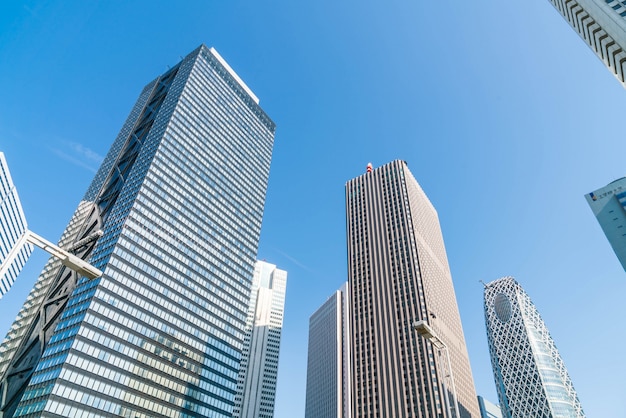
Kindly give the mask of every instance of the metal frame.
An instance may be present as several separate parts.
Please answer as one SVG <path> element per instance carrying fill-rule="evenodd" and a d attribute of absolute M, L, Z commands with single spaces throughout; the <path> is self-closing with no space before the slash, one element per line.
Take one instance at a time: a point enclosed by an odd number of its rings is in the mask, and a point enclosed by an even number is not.
<path fill-rule="evenodd" d="M 0 267 L 0 277 L 4 276 L 24 245 L 27 243 L 34 245 L 46 251 L 50 254 L 59 259 L 63 265 L 75 271 L 81 275 L 90 279 L 94 279 L 103 275 L 102 271 L 93 266 L 75 255 L 70 253 L 31 231 L 26 230 L 18 242 L 13 248 L 4 262 Z"/>
<path fill-rule="evenodd" d="M 442 349 L 446 355 L 446 362 L 448 371 L 442 381 L 446 401 L 448 405 L 448 410 L 450 417 L 460 418 L 458 403 L 452 370 L 449 352 L 447 345 L 440 339 L 432 328 L 428 324 L 425 320 L 415 321 L 412 328 L 417 331 L 417 333 L 428 341 L 437 349 L 440 359 Z M 446 387 L 446 381 L 449 377 L 450 382 L 450 386 L 452 393 L 452 403 L 450 399 L 450 393 Z"/>

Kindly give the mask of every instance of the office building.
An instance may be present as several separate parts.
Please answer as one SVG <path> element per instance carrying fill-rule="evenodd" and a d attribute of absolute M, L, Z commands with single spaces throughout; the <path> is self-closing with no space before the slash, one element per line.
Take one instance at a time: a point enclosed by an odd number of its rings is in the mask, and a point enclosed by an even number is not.
<path fill-rule="evenodd" d="M 281 334 L 283 322 L 287 276 L 287 272 L 279 269 L 274 265 L 263 261 L 257 261 L 254 272 L 243 348 L 243 352 L 237 392 L 235 400 L 234 418 L 272 418 L 274 414 L 274 407 L 276 392 Z"/>
<path fill-rule="evenodd" d="M 501 410 L 498 406 L 483 398 L 482 396 L 478 396 L 478 401 L 480 409 L 481 418 L 502 418 Z"/>
<path fill-rule="evenodd" d="M 532 301 L 519 284 L 512 277 L 504 277 L 484 285 L 484 310 L 491 361 L 502 414 L 505 418 L 541 417 L 550 418 L 577 418 L 584 417 L 584 413 L 566 369 L 552 338 Z"/>
<path fill-rule="evenodd" d="M 622 266 L 626 271 L 626 177 L 614 181 L 608 185 L 593 192 L 587 194 L 585 197 Z"/>
<path fill-rule="evenodd" d="M 626 2 L 619 0 L 549 0 L 552 4 L 617 79 L 626 88 Z"/>
<path fill-rule="evenodd" d="M 1 413 L 6 418 L 13 416 L 232 417 L 250 294 L 270 166 L 275 125 L 260 107 L 257 98 L 215 50 L 202 45 L 144 88 L 62 236 L 59 243 L 104 272 L 100 279 L 87 280 L 50 259 L 0 348 Z"/>
<path fill-rule="evenodd" d="M 346 189 L 349 288 L 351 308 L 352 412 L 356 417 L 480 417 L 479 410 L 463 331 L 437 212 L 404 162 L 397 160 L 375 169 L 369 165 L 366 173 L 347 182 Z M 447 348 L 444 353 L 416 332 L 412 324 L 421 320 L 427 322 Z M 453 384 L 446 383 L 448 375 L 454 375 Z M 447 369 L 448 359 L 452 370 Z"/>
<path fill-rule="evenodd" d="M 350 396 L 350 341 L 349 300 L 347 282 L 329 298 L 310 318 L 309 327 L 305 418 L 352 418 Z"/>
<path fill-rule="evenodd" d="M 6 159 L 4 153 L 0 152 L 0 266 L 6 269 L 6 273 L 0 275 L 0 299 L 7 293 L 13 284 L 22 268 L 28 259 L 33 249 L 32 245 L 25 242 L 26 237 L 24 233 L 27 231 L 27 224 L 17 191 L 11 177 Z M 5 261 L 9 262 L 12 264 L 4 266 Z M 7 260 L 13 259 L 12 263 Z"/>

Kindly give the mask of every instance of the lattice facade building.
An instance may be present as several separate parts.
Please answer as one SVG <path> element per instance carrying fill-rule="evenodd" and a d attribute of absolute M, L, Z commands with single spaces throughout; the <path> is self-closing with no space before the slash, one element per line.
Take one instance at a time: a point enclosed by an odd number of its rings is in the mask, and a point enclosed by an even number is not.
<path fill-rule="evenodd" d="M 519 284 L 512 277 L 505 277 L 486 284 L 484 294 L 484 309 L 488 340 L 495 382 L 501 410 L 505 418 L 581 418 L 585 416 L 570 378 L 553 340 L 532 301 Z"/>

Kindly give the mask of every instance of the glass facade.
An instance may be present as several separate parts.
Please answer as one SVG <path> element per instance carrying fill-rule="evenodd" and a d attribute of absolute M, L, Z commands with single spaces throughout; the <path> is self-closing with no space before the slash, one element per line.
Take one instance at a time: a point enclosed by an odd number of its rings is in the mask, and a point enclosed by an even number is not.
<path fill-rule="evenodd" d="M 275 126 L 259 106 L 257 99 L 214 49 L 202 45 L 144 89 L 80 205 L 64 236 L 74 241 L 99 228 L 105 233 L 91 245 L 85 258 L 105 272 L 99 280 L 76 279 L 47 341 L 13 416 L 232 417 L 245 325 L 267 185 Z M 5 398 L 5 411 L 11 409 Z"/>
<path fill-rule="evenodd" d="M 626 272 L 626 178 L 621 178 L 612 182 L 606 186 L 585 195 L 586 200 L 602 229 L 617 257 Z"/>
<path fill-rule="evenodd" d="M 257 261 L 254 274 L 247 318 L 242 360 L 238 380 L 238 389 L 235 398 L 234 418 L 272 418 L 274 413 L 280 345 L 283 321 L 287 278 L 287 272 L 279 269 L 274 265 L 263 261 Z"/>
<path fill-rule="evenodd" d="M 535 417 L 540 418 L 568 418 L 585 416 L 564 364 L 552 339 L 537 310 L 527 294 L 512 277 L 504 277 L 485 285 L 484 306 L 488 340 L 495 381 L 502 413 L 505 418 Z"/>
<path fill-rule="evenodd" d="M 22 268 L 32 253 L 33 248 L 31 244 L 25 243 L 25 233 L 27 229 L 27 223 L 21 205 L 17 191 L 13 183 L 4 154 L 0 151 L 0 266 L 6 269 L 6 273 L 0 275 L 0 299 L 7 293 L 13 284 Z M 3 266 L 6 261 L 9 265 Z"/>
<path fill-rule="evenodd" d="M 349 310 L 348 284 L 346 283 L 338 290 L 310 317 L 309 326 L 306 395 L 305 418 L 348 418 L 352 416 L 350 412 L 351 404 L 350 399 L 350 353 Z"/>

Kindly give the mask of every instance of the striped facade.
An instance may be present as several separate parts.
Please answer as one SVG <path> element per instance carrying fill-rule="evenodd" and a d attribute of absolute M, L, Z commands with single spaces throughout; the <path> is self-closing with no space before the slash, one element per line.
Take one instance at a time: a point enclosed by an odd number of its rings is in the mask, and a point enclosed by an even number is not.
<path fill-rule="evenodd" d="M 554 6 L 607 67 L 623 86 L 626 87 L 626 1 L 622 0 L 550 0 Z"/>
<path fill-rule="evenodd" d="M 6 273 L 0 279 L 0 299 L 7 293 L 15 281 L 19 273 L 31 254 L 33 249 L 32 245 L 25 242 L 27 227 L 26 219 L 15 187 L 12 180 L 4 154 L 0 151 L 0 266 L 6 261 L 11 263 Z M 11 257 L 14 261 L 10 261 Z"/>
<path fill-rule="evenodd" d="M 144 88 L 58 244 L 105 272 L 99 279 L 88 280 L 50 258 L 0 348 L 0 417 L 195 417 L 232 418 L 244 338 L 246 321 L 270 166 L 275 126 L 259 105 L 258 99 L 213 48 L 202 45 Z M 95 240 L 84 240 L 99 228 L 104 234 Z"/>
<path fill-rule="evenodd" d="M 418 320 L 426 320 L 448 347 L 461 418 L 480 416 L 467 350 L 437 212 L 403 161 L 396 160 L 347 182 L 346 194 L 349 283 L 351 298 L 351 346 L 352 410 L 355 417 L 389 417 L 406 418 L 429 417 L 450 417 L 451 413 L 445 402 L 444 383 L 447 374 L 445 360 L 430 343 L 417 335 L 411 325 Z"/>
<path fill-rule="evenodd" d="M 272 418 L 274 414 L 281 336 L 283 323 L 285 299 L 287 280 L 287 272 L 278 268 L 274 265 L 263 261 L 257 261 L 255 267 L 250 298 L 243 349 L 233 416 L 235 418 Z"/>
<path fill-rule="evenodd" d="M 338 290 L 310 317 L 309 327 L 306 395 L 305 418 L 351 418 L 350 387 L 350 351 L 349 306 L 348 283 L 346 283 Z"/>

